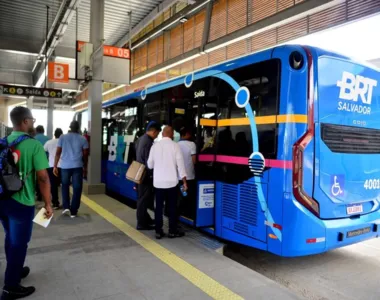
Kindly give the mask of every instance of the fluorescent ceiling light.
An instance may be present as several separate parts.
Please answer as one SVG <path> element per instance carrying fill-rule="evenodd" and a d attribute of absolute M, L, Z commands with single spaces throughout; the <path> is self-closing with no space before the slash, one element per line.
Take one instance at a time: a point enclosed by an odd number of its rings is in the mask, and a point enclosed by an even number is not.
<path fill-rule="evenodd" d="M 173 63 L 167 66 L 163 67 L 159 69 L 144 75 L 138 78 L 134 79 L 131 80 L 131 83 L 134 83 L 142 80 L 151 76 L 167 70 L 171 68 L 176 66 L 193 59 L 200 56 L 202 54 L 198 53 L 187 58 Z"/>
<path fill-rule="evenodd" d="M 75 108 L 87 103 L 88 103 L 88 100 L 84 100 L 84 101 L 77 103 L 71 106 L 71 108 Z"/>
<path fill-rule="evenodd" d="M 60 56 L 56 56 L 55 58 L 56 60 L 65 61 L 73 61 L 77 60 L 75 58 L 65 57 Z"/>
<path fill-rule="evenodd" d="M 207 3 L 211 1 L 209 0 L 207 1 L 206 1 L 200 5 L 196 7 L 187 13 L 188 15 L 191 14 L 202 7 L 203 6 L 207 4 Z"/>
<path fill-rule="evenodd" d="M 229 45 L 236 43 L 240 41 L 267 31 L 278 27 L 284 25 L 288 24 L 292 22 L 303 18 L 309 15 L 313 14 L 331 7 L 342 1 L 335 0 L 337 1 L 332 1 L 326 4 L 322 5 L 319 6 L 289 18 L 276 22 L 257 30 L 250 32 L 249 32 L 244 35 L 239 36 L 234 39 L 232 39 L 223 43 L 210 48 L 204 50 L 204 52 L 209 53 Z"/>
<path fill-rule="evenodd" d="M 25 55 L 32 56 L 38 56 L 38 53 L 34 53 L 22 51 L 11 50 L 5 49 L 0 49 L 1 52 L 3 52 L 15 54 Z"/>
<path fill-rule="evenodd" d="M 180 18 L 178 18 L 173 21 L 165 26 L 163 28 L 149 36 L 147 38 L 140 42 L 136 45 L 131 48 L 131 50 L 133 50 L 137 48 L 143 44 L 157 35 L 162 32 L 166 29 L 173 25 L 182 19 L 182 17 Z"/>
<path fill-rule="evenodd" d="M 115 91 L 122 87 L 123 87 L 127 86 L 124 84 L 120 84 L 122 85 L 119 85 L 102 93 L 103 96 L 110 93 Z"/>
<path fill-rule="evenodd" d="M 378 59 L 380 56 L 380 39 L 374 38 L 373 37 L 378 35 L 378 30 L 380 27 L 380 15 L 375 15 L 375 16 L 367 18 L 331 29 L 329 29 L 299 38 L 285 43 L 286 44 L 301 44 L 318 47 L 335 52 L 363 61 Z M 353 42 L 352 37 L 355 37 L 355 42 Z"/>
<path fill-rule="evenodd" d="M 44 70 L 41 74 L 35 86 L 37 87 L 41 87 L 45 80 L 47 69 L 44 69 Z"/>

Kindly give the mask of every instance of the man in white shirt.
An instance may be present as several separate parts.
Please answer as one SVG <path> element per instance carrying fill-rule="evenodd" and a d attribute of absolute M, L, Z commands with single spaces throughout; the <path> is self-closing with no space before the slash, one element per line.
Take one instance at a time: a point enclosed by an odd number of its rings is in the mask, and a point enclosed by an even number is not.
<path fill-rule="evenodd" d="M 178 144 L 181 150 L 183 156 L 186 174 L 187 183 L 188 187 L 187 196 L 182 198 L 180 202 L 180 214 L 184 215 L 184 216 L 193 220 L 195 219 L 196 209 L 196 186 L 195 175 L 196 151 L 196 144 L 192 140 L 192 132 L 190 128 L 184 128 L 180 130 L 181 138 Z M 181 178 L 178 179 L 182 185 Z"/>
<path fill-rule="evenodd" d="M 59 177 L 56 177 L 53 173 L 55 156 L 56 154 L 58 143 L 60 137 L 63 133 L 62 129 L 58 128 L 55 131 L 54 135 L 55 139 L 52 139 L 48 141 L 44 144 L 44 150 L 48 153 L 49 157 L 49 164 L 50 168 L 46 170 L 48 170 L 49 177 L 51 186 L 51 195 L 52 199 L 53 209 L 57 210 L 60 207 L 58 193 L 58 187 L 60 183 L 59 181 Z"/>
<path fill-rule="evenodd" d="M 155 221 L 156 238 L 159 239 L 165 236 L 162 228 L 163 226 L 163 205 L 165 201 L 169 212 L 169 238 L 181 237 L 184 236 L 184 232 L 178 230 L 177 225 L 177 193 L 178 175 L 183 181 L 184 190 L 187 190 L 186 173 L 182 154 L 178 144 L 173 141 L 174 131 L 172 127 L 166 126 L 162 133 L 162 140 L 154 144 L 151 149 L 148 161 L 148 168 L 153 170 L 153 184 L 155 188 L 156 196 Z"/>

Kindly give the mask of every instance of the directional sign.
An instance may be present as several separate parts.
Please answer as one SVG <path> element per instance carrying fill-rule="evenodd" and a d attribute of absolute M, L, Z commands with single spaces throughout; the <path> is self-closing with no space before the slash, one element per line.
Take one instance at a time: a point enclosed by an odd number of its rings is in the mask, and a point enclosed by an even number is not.
<path fill-rule="evenodd" d="M 62 98 L 62 90 L 55 89 L 41 88 L 30 87 L 11 85 L 0 85 L 0 95 L 6 95 L 27 96 L 25 97 L 32 96 L 40 97 L 55 98 Z"/>
<path fill-rule="evenodd" d="M 103 52 L 104 56 L 108 56 L 115 57 L 119 58 L 130 59 L 131 55 L 131 53 L 129 49 L 116 47 L 108 45 L 103 45 Z M 77 51 L 80 52 L 84 44 L 86 44 L 86 42 L 81 41 L 77 41 Z"/>

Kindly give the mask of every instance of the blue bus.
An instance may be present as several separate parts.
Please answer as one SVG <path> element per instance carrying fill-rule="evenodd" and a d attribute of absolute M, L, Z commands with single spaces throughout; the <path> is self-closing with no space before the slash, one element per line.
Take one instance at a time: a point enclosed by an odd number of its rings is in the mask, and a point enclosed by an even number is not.
<path fill-rule="evenodd" d="M 242 244 L 271 252 L 277 255 L 289 257 L 316 254 L 377 237 L 380 231 L 380 100 L 379 71 L 368 65 L 356 62 L 346 57 L 317 48 L 294 45 L 277 47 L 230 61 L 183 76 L 104 103 L 103 108 L 108 117 L 103 120 L 103 158 L 102 179 L 111 194 L 135 200 L 134 184 L 125 179 L 125 174 L 134 156 L 134 143 L 143 132 L 147 123 L 154 120 L 162 124 L 184 124 L 192 126 L 197 147 L 197 195 L 195 199 L 188 199 L 180 220 L 224 240 Z"/>

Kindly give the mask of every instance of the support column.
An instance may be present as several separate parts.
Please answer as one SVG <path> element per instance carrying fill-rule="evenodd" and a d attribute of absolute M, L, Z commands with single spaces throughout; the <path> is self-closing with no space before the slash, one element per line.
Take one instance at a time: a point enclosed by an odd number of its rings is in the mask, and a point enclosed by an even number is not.
<path fill-rule="evenodd" d="M 84 194 L 97 194 L 106 192 L 104 184 L 101 184 L 101 148 L 102 126 L 101 122 L 102 112 L 103 74 L 103 50 L 98 48 L 103 46 L 104 34 L 104 4 L 105 0 L 91 0 L 90 34 L 90 41 L 93 45 L 94 52 L 92 58 L 92 70 L 93 74 L 92 79 L 89 83 L 88 88 L 89 101 L 88 104 L 88 131 L 90 135 L 90 153 L 88 169 L 88 179 L 87 184 L 84 185 Z"/>
<path fill-rule="evenodd" d="M 49 138 L 53 138 L 53 119 L 54 103 L 54 99 L 47 99 L 47 135 Z"/>
<path fill-rule="evenodd" d="M 33 108 L 33 97 L 28 97 L 26 103 L 28 109 L 32 110 Z"/>

